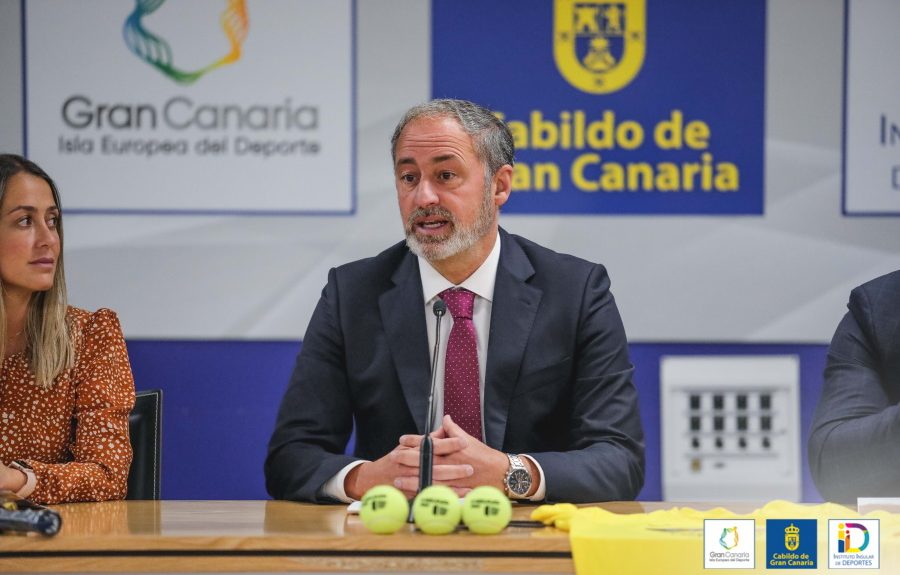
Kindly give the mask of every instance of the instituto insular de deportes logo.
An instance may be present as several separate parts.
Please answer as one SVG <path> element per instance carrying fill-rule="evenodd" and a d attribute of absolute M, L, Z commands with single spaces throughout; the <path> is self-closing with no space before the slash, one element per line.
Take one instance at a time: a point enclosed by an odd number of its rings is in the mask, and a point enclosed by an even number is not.
<path fill-rule="evenodd" d="M 212 70 L 235 62 L 240 59 L 242 45 L 248 33 L 249 21 L 245 0 L 228 0 L 225 10 L 220 14 L 220 24 L 229 44 L 229 51 L 217 60 L 199 69 L 190 71 L 179 69 L 175 64 L 173 52 L 167 41 L 144 27 L 143 19 L 163 6 L 166 0 L 135 0 L 135 8 L 127 18 L 123 28 L 123 36 L 126 44 L 131 52 L 176 82 L 187 85 L 191 84 Z"/>
<path fill-rule="evenodd" d="M 869 530 L 861 523 L 848 522 L 838 523 L 837 553 L 860 553 L 868 548 L 870 540 Z M 851 534 L 855 531 L 861 534 L 861 541 L 856 543 L 857 547 L 853 546 Z"/>
<path fill-rule="evenodd" d="M 829 520 L 829 569 L 880 569 L 880 523 L 878 519 L 858 518 L 847 520 Z"/>
<path fill-rule="evenodd" d="M 646 0 L 556 0 L 554 11 L 554 55 L 556 64 L 562 76 L 577 89 L 594 94 L 604 94 L 614 92 L 626 86 L 636 77 L 644 62 L 646 42 Z"/>

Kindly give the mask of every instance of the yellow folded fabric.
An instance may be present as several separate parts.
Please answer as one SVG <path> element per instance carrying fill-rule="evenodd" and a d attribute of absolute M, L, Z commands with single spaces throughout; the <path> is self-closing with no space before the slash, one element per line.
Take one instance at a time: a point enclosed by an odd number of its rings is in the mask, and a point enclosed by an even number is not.
<path fill-rule="evenodd" d="M 881 520 L 881 573 L 900 573 L 900 516 L 884 512 L 873 512 L 863 516 L 845 507 L 836 504 L 802 505 L 784 501 L 774 501 L 748 514 L 737 514 L 721 507 L 704 511 L 683 507 L 659 510 L 648 513 L 618 514 L 596 507 L 576 507 L 570 504 L 543 505 L 533 511 L 532 519 L 569 532 L 576 572 L 580 575 L 651 575 L 655 574 L 678 575 L 766 572 L 765 558 L 765 519 L 818 519 L 818 569 L 802 569 L 802 573 L 828 573 L 827 519 L 862 517 Z M 705 570 L 703 566 L 703 519 L 756 519 L 756 569 Z"/>
<path fill-rule="evenodd" d="M 553 526 L 564 531 L 569 531 L 569 519 L 579 510 L 575 505 L 567 503 L 542 505 L 532 511 L 531 518 L 534 521 L 539 521 L 549 526 Z"/>

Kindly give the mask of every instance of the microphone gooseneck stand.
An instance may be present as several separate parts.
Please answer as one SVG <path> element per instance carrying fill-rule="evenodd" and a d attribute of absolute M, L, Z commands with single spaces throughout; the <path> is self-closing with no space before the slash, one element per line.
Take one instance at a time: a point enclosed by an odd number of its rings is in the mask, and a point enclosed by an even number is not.
<path fill-rule="evenodd" d="M 433 352 L 431 374 L 431 384 L 428 402 L 428 413 L 426 419 L 425 432 L 420 445 L 419 492 L 432 484 L 433 460 L 433 442 L 430 434 L 434 426 L 435 416 L 434 396 L 437 366 L 441 335 L 440 328 L 442 318 L 445 314 L 447 309 L 446 303 L 441 299 L 437 299 L 433 305 L 432 310 L 435 316 L 435 342 Z M 414 519 L 411 506 L 409 520 Z"/>

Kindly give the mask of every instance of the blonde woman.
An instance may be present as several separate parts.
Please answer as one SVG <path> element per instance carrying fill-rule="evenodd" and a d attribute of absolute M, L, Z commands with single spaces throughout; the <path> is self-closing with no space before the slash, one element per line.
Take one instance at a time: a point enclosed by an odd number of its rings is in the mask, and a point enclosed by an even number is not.
<path fill-rule="evenodd" d="M 63 233 L 59 196 L 54 182 L 39 166 L 19 156 L 4 154 L 0 158 L 0 349 L 3 364 L 0 374 L 0 488 L 44 504 L 78 501 L 98 501 L 124 498 L 132 455 L 128 432 L 128 415 L 134 404 L 134 384 L 122 332 L 115 313 L 105 308 L 92 313 L 68 305 L 63 266 Z"/>

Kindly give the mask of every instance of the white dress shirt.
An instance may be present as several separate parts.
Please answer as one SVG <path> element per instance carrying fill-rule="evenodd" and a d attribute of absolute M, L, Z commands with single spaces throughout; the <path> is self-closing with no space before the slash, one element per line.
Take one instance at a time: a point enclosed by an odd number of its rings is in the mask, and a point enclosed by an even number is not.
<path fill-rule="evenodd" d="M 494 289 L 500 254 L 500 238 L 498 233 L 491 251 L 479 268 L 460 284 L 454 284 L 441 275 L 426 259 L 419 257 L 419 268 L 423 291 L 428 340 L 429 358 L 433 361 L 435 334 L 435 323 L 432 307 L 439 294 L 445 290 L 456 287 L 467 289 L 475 294 L 472 320 L 476 331 L 479 368 L 479 382 L 482 414 L 484 410 L 484 394 L 487 353 Z M 440 428 L 443 410 L 444 367 L 447 342 L 454 321 L 448 309 L 441 322 L 441 344 L 438 350 L 438 360 L 436 368 L 434 399 L 436 417 L 434 429 Z M 345 502 L 353 501 L 345 494 L 344 481 L 350 470 L 366 461 L 359 460 L 347 465 L 327 482 L 321 490 L 324 494 Z M 542 500 L 546 492 L 544 474 L 536 460 L 525 455 L 533 462 L 540 475 L 540 486 L 530 500 Z M 482 436 L 485 437 L 484 426 L 485 419 L 482 415 Z"/>

